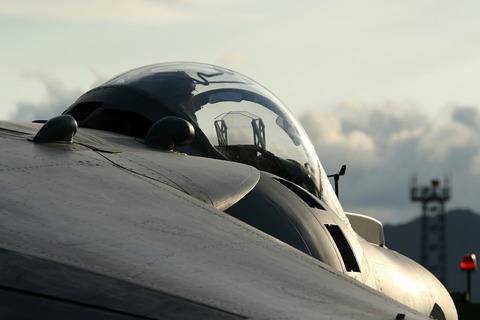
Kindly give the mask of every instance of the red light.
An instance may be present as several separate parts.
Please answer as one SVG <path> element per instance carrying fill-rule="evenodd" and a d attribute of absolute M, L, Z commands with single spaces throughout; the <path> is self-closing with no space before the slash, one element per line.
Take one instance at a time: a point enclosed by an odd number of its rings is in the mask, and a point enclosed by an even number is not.
<path fill-rule="evenodd" d="M 476 255 L 474 254 L 467 254 L 469 255 L 465 255 L 462 260 L 460 266 L 463 272 L 464 271 L 475 271 L 477 270 Z"/>

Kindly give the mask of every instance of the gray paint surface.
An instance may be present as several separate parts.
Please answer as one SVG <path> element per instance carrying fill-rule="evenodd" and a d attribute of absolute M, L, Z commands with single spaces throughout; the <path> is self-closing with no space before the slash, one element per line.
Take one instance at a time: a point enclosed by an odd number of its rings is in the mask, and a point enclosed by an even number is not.
<path fill-rule="evenodd" d="M 207 194 L 219 181 L 201 178 L 221 175 L 225 182 L 250 185 L 256 176 L 248 166 L 207 159 L 164 153 L 140 148 L 119 155 L 98 152 L 77 144 L 69 145 L 50 144 L 37 145 L 25 139 L 24 135 L 4 131 L 0 135 L 1 160 L 0 169 L 0 248 L 9 251 L 76 268 L 166 294 L 172 295 L 234 314 L 256 319 L 394 319 L 397 313 L 406 313 L 408 319 L 428 319 L 371 289 L 331 269 L 324 264 L 225 214 L 212 206 L 173 187 L 152 172 L 151 163 L 156 160 L 160 165 L 168 157 L 176 157 L 180 166 L 198 166 L 202 172 L 193 182 Z M 15 281 L 2 279 L 2 286 L 15 287 Z M 182 178 L 182 174 L 171 171 L 168 179 Z M 143 162 L 147 167 L 140 173 L 135 171 Z M 222 193 L 213 191 L 212 197 Z M 111 162 L 120 161 L 121 167 Z"/>

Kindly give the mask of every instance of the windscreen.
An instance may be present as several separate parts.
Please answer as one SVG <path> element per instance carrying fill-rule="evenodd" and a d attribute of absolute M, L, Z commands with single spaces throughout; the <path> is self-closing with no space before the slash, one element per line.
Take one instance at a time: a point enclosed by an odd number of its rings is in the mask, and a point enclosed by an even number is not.
<path fill-rule="evenodd" d="M 339 213 L 343 211 L 316 154 L 315 149 L 301 126 L 288 110 L 276 97 L 263 87 L 249 78 L 230 70 L 211 65 L 187 63 L 173 63 L 147 66 L 124 73 L 103 84 L 103 86 L 127 86 L 145 90 L 174 113 L 196 123 L 211 145 L 230 160 L 245 163 L 267 172 L 281 176 L 303 187 L 323 200 L 333 209 Z"/>

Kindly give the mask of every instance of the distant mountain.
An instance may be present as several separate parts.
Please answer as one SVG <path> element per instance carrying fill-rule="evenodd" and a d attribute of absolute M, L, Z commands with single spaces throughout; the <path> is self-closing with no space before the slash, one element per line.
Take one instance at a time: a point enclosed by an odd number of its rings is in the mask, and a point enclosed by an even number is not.
<path fill-rule="evenodd" d="M 480 215 L 468 209 L 457 209 L 446 213 L 447 268 L 447 281 L 446 286 L 449 291 L 466 291 L 466 274 L 460 270 L 460 263 L 462 258 L 465 254 L 474 253 L 480 258 Z M 420 263 L 420 228 L 421 218 L 419 217 L 409 222 L 399 225 L 384 225 L 386 243 L 387 247 L 403 254 Z M 472 299 L 476 302 L 480 302 L 480 271 L 472 274 Z"/>

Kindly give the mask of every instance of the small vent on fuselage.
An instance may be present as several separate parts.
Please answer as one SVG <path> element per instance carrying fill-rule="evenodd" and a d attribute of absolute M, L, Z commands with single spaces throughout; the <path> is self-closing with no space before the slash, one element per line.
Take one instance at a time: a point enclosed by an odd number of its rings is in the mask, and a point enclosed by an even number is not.
<path fill-rule="evenodd" d="M 81 122 L 86 119 L 89 115 L 96 111 L 102 104 L 102 102 L 81 102 L 67 112 L 66 114 L 70 115 L 75 118 L 76 122 Z"/>
<path fill-rule="evenodd" d="M 342 231 L 338 225 L 329 224 L 325 224 L 325 226 L 329 232 L 337 246 L 339 250 L 347 272 L 360 272 L 359 266 L 353 251 L 348 241 Z"/>

